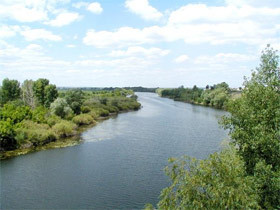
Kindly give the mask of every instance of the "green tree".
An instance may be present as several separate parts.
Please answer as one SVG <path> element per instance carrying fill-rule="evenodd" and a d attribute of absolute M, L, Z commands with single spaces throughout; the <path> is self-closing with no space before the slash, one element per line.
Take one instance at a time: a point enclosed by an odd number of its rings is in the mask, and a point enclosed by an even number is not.
<path fill-rule="evenodd" d="M 67 102 L 64 98 L 57 98 L 50 106 L 50 107 L 52 114 L 54 114 L 62 118 L 67 118 L 73 115 L 73 111 L 70 107 Z"/>
<path fill-rule="evenodd" d="M 65 98 L 67 102 L 71 108 L 74 112 L 76 114 L 80 114 L 81 110 L 81 107 L 83 103 L 84 97 L 84 92 L 81 90 L 72 90 L 70 91 L 69 91 L 65 94 Z"/>
<path fill-rule="evenodd" d="M 55 85 L 51 84 L 49 85 L 47 85 L 44 90 L 45 99 L 44 103 L 45 107 L 49 107 L 52 102 L 54 102 L 54 101 L 58 96 L 58 92 Z"/>
<path fill-rule="evenodd" d="M 30 107 L 26 106 L 17 106 L 10 102 L 5 104 L 1 109 L 0 107 L 0 147 L 4 150 L 10 150 L 15 149 L 18 145 L 17 146 L 17 141 L 15 139 L 15 129 L 17 124 L 21 122 L 25 119 L 31 119 L 32 115 L 32 113 Z"/>
<path fill-rule="evenodd" d="M 215 153 L 205 160 L 199 160 L 187 157 L 177 160 L 173 158 L 170 159 L 171 166 L 166 168 L 166 172 L 172 182 L 170 186 L 164 189 L 161 193 L 161 199 L 158 205 L 158 209 L 187 209 L 185 210 L 208 209 L 259 209 L 258 202 L 259 198 L 255 188 L 253 177 L 246 176 L 246 173 L 243 160 L 236 154 L 235 148 L 227 148 L 219 153 Z"/>
<path fill-rule="evenodd" d="M 34 93 L 36 97 L 37 101 L 39 104 L 44 106 L 45 104 L 45 88 L 48 84 L 49 86 L 49 81 L 50 80 L 46 79 L 40 78 L 42 79 L 39 79 L 34 82 L 33 89 Z"/>
<path fill-rule="evenodd" d="M 2 86 L 0 94 L 1 94 L 0 100 L 1 99 L 0 103 L 3 104 L 7 103 L 8 101 L 12 101 L 18 99 L 20 96 L 20 83 L 16 80 L 10 80 L 7 78 L 2 81 Z"/>
<path fill-rule="evenodd" d="M 280 80 L 279 57 L 276 52 L 268 45 L 261 57 L 261 64 L 252 74 L 252 78 L 244 83 L 245 86 L 241 97 L 229 103 L 228 109 L 231 115 L 223 120 L 224 126 L 230 130 L 230 135 L 232 139 L 232 143 L 238 148 L 238 154 L 244 159 L 247 173 L 255 177 L 259 192 L 262 199 L 260 203 L 264 209 L 272 209 L 280 206 L 280 182 L 279 178 L 280 170 L 280 88 Z M 263 176 L 260 172 L 260 165 L 267 174 L 267 176 Z"/>
<path fill-rule="evenodd" d="M 49 84 L 49 80 L 47 79 L 42 79 L 42 78 L 35 81 L 33 86 L 33 90 L 37 100 L 38 104 L 47 107 L 49 107 L 52 102 L 57 98 L 58 94 L 57 90 L 55 85 Z"/>

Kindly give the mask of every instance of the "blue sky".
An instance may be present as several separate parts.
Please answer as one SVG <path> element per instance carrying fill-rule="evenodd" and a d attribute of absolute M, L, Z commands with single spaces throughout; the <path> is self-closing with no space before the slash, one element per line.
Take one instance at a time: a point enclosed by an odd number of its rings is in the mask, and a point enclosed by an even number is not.
<path fill-rule="evenodd" d="M 62 0 L 0 0 L 0 81 L 7 77 L 22 82 L 26 79 L 48 78 L 53 83 L 58 86 L 85 87 L 137 86 L 160 87 L 177 87 L 181 85 L 190 87 L 196 84 L 201 87 L 225 81 L 233 87 L 242 86 L 243 76 L 249 76 L 251 71 L 259 64 L 259 58 L 262 50 L 268 42 L 276 49 L 280 49 L 280 0 L 203 0 L 199 1 L 183 0 L 103 0 L 96 1 Z"/>

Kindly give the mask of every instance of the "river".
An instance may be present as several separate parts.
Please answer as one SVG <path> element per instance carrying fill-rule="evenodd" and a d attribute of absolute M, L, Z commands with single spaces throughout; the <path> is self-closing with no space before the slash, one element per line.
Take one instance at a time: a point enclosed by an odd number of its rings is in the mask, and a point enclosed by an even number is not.
<path fill-rule="evenodd" d="M 84 143 L 76 146 L 58 149 L 54 149 L 32 153 L 1 161 L 1 201 L 0 209 L 91 209 L 142 209 L 146 203 L 156 204 L 161 190 L 168 185 L 168 178 L 164 173 L 163 169 L 167 164 L 168 157 L 179 157 L 183 155 L 193 156 L 199 158 L 205 158 L 211 153 L 219 150 L 221 141 L 227 138 L 227 133 L 218 126 L 218 119 L 227 113 L 221 110 L 179 102 L 160 97 L 152 93 L 136 93 L 143 108 L 138 111 L 119 114 L 118 116 L 102 122 L 82 134 Z"/>

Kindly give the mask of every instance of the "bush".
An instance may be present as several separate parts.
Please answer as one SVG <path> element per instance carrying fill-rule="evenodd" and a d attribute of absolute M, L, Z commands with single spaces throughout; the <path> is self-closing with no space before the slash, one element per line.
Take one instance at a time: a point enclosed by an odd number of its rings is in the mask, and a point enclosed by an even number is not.
<path fill-rule="evenodd" d="M 51 113 L 56 115 L 62 118 L 67 119 L 72 118 L 73 114 L 73 112 L 72 110 L 65 99 L 61 98 L 57 98 L 51 105 L 50 107 L 51 111 Z"/>
<path fill-rule="evenodd" d="M 73 122 L 64 120 L 62 120 L 56 124 L 52 127 L 52 129 L 55 133 L 57 135 L 60 137 L 66 137 L 71 136 L 75 134 L 75 130 L 77 127 Z"/>
<path fill-rule="evenodd" d="M 47 122 L 47 124 L 51 127 L 55 125 L 57 123 L 61 122 L 62 120 L 59 116 L 55 115 L 50 115 L 52 116 L 48 117 Z"/>
<path fill-rule="evenodd" d="M 103 110 L 104 109 L 110 112 L 111 113 L 115 113 L 119 112 L 119 109 L 116 107 L 111 105 L 108 105 L 104 106 Z"/>
<path fill-rule="evenodd" d="M 45 124 L 39 124 L 35 122 L 27 120 L 19 124 L 18 128 L 15 129 L 16 133 L 16 137 L 15 137 L 19 145 L 20 144 L 21 144 L 28 141 L 32 143 L 33 143 L 34 146 L 43 145 L 50 142 L 54 141 L 57 139 L 57 135 L 50 129 L 49 125 Z"/>
<path fill-rule="evenodd" d="M 96 122 L 94 121 L 93 117 L 89 114 L 81 114 L 76 116 L 71 120 L 78 125 L 88 125 Z"/>
<path fill-rule="evenodd" d="M 99 116 L 97 112 L 93 110 L 88 113 L 88 114 L 92 116 L 94 120 L 98 119 Z"/>
<path fill-rule="evenodd" d="M 1 121 L 0 119 L 0 148 L 4 149 L 5 150 L 11 150 L 16 148 L 17 147 L 17 143 L 14 137 L 15 136 L 15 132 L 13 126 L 13 124 L 10 119 L 9 119 L 5 121 Z"/>
<path fill-rule="evenodd" d="M 84 113 L 89 113 L 91 110 L 89 106 L 82 106 L 81 108 L 81 112 Z"/>
<path fill-rule="evenodd" d="M 97 113 L 98 116 L 104 117 L 109 116 L 109 111 L 102 108 L 98 108 L 93 110 Z"/>
<path fill-rule="evenodd" d="M 37 107 L 33 110 L 32 115 L 32 119 L 34 122 L 41 123 L 45 123 L 47 122 L 46 118 L 48 111 L 48 109 L 42 106 L 38 106 L 40 107 Z"/>
<path fill-rule="evenodd" d="M 30 107 L 26 106 L 17 106 L 11 103 L 6 103 L 3 108 L 0 108 L 0 120 L 6 120 L 9 118 L 11 121 L 11 123 L 15 124 L 20 122 L 26 119 L 31 119 L 32 117 L 32 113 Z"/>

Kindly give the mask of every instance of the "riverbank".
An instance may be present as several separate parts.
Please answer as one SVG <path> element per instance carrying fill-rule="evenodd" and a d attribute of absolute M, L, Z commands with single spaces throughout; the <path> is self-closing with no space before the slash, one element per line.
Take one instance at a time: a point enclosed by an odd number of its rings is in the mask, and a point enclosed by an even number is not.
<path fill-rule="evenodd" d="M 179 101 L 192 104 L 210 107 L 223 110 L 227 110 L 227 105 L 230 100 L 235 99 L 241 96 L 241 91 L 239 90 L 234 89 L 230 88 L 229 87 L 226 83 L 222 83 L 211 86 L 211 87 L 207 86 L 206 89 L 196 87 L 195 85 L 193 88 L 185 88 L 182 86 L 178 88 L 169 89 L 159 89 L 156 91 L 159 95 L 159 96 L 175 100 L 175 101 Z"/>
<path fill-rule="evenodd" d="M 35 96 L 36 85 L 42 86 L 41 82 L 49 84 L 47 79 L 39 79 L 30 85 L 32 94 L 27 101 L 24 94 L 15 98 L 8 98 L 0 104 L 0 159 L 4 159 L 15 156 L 20 155 L 39 150 L 43 150 L 51 148 L 58 148 L 75 145 L 79 143 L 79 136 L 85 127 L 91 127 L 96 124 L 99 120 L 105 119 L 109 116 L 113 116 L 124 111 L 138 110 L 141 106 L 137 101 L 137 97 L 132 90 L 118 89 L 111 91 L 102 90 L 94 91 L 84 91 L 77 89 L 73 89 L 57 91 L 54 85 L 50 86 L 53 88 L 52 98 L 46 98 L 44 94 L 39 94 Z M 25 91 L 24 86 L 20 89 L 18 89 L 19 93 Z M 7 82 L 11 83 L 14 82 L 7 79 Z M 31 103 L 31 99 L 36 102 Z M 51 87 L 46 86 L 47 90 Z"/>
<path fill-rule="evenodd" d="M 220 108 L 209 105 L 206 104 L 193 101 L 188 101 L 179 99 L 175 99 L 171 97 L 164 96 L 160 96 L 160 97 L 170 99 L 176 101 L 190 104 L 195 105 L 206 107 L 214 108 L 215 109 L 227 111 L 226 110 L 225 106 L 224 108 Z"/>
<path fill-rule="evenodd" d="M 138 111 L 136 110 L 129 110 L 127 111 L 123 111 L 112 113 L 111 112 L 109 116 L 103 117 L 98 117 L 96 121 L 95 122 L 88 125 L 84 125 L 79 127 L 78 128 L 73 136 L 68 137 L 60 138 L 55 141 L 45 144 L 46 145 L 35 146 L 31 144 L 27 144 L 22 146 L 22 148 L 14 149 L 16 150 L 6 151 L 1 151 L 0 156 L 0 160 L 3 160 L 30 153 L 35 152 L 41 151 L 49 149 L 54 149 L 68 147 L 77 145 L 82 143 L 83 141 L 81 138 L 81 134 L 87 130 L 106 120 L 117 117 L 120 114 L 134 111 Z"/>

